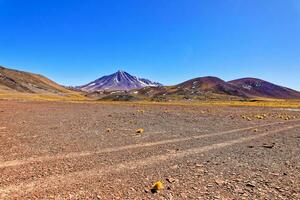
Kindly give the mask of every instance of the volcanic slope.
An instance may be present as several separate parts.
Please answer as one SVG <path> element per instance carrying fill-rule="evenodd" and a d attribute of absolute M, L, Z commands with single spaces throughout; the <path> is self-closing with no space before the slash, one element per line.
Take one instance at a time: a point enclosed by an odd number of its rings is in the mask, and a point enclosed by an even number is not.
<path fill-rule="evenodd" d="M 83 98 L 80 93 L 74 91 L 68 90 L 68 89 L 41 75 L 22 71 L 16 70 L 11 69 L 0 66 L 0 91 L 2 96 L 8 95 L 20 95 L 24 96 L 24 95 L 28 96 L 32 95 L 49 95 L 58 96 Z"/>
<path fill-rule="evenodd" d="M 115 73 L 110 75 L 104 76 L 94 81 L 82 86 L 77 87 L 77 88 L 87 92 L 104 91 L 112 91 L 119 90 L 126 91 L 134 89 L 138 89 L 151 86 L 156 87 L 161 85 L 160 83 L 154 82 L 147 79 L 141 78 L 139 78 L 135 76 L 133 76 L 126 72 L 119 70 L 119 71 Z"/>

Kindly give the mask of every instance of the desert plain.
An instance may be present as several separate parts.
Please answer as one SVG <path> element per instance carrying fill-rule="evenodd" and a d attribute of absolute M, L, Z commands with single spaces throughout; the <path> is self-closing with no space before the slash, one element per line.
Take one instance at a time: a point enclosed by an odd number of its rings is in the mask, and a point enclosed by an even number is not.
<path fill-rule="evenodd" d="M 99 199 L 103 200 L 116 199 L 244 199 L 300 199 L 300 108 L 290 108 L 253 106 L 166 104 L 95 102 L 76 102 L 0 100 L 0 199 Z M 150 190 L 157 181 L 163 184 L 158 190 Z"/>

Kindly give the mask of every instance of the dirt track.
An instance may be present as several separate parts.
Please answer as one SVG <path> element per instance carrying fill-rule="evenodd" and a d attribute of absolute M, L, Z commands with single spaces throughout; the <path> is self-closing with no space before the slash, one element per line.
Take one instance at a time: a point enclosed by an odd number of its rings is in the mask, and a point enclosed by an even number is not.
<path fill-rule="evenodd" d="M 300 199 L 300 112 L 296 110 L 282 110 L 271 108 L 235 107 L 136 105 L 85 104 L 54 102 L 32 102 L 0 101 L 0 199 L 172 199 Z M 157 181 L 163 181 L 165 189 L 155 194 L 150 193 L 150 186 Z M 142 128 L 146 131 L 142 134 L 134 133 L 137 128 Z M 263 119 L 258 119 L 257 115 L 264 115 Z M 107 132 L 108 127 L 111 131 Z"/>

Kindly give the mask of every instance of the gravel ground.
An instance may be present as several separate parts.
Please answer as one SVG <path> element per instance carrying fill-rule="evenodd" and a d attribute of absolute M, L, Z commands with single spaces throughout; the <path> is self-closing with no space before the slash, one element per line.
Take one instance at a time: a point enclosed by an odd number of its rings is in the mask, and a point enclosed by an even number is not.
<path fill-rule="evenodd" d="M 1 100 L 0 108 L 0 199 L 163 199 L 300 199 L 300 110 L 256 107 L 192 106 L 89 103 L 45 102 L 10 101 Z M 165 188 L 157 191 L 151 190 L 152 185 L 160 180 Z M 144 133 L 136 133 L 136 129 L 143 129 Z"/>

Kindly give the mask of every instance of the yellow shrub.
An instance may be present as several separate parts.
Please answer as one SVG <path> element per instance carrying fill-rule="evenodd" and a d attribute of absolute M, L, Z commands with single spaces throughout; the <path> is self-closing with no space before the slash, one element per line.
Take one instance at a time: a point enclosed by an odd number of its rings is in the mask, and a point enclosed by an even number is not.
<path fill-rule="evenodd" d="M 157 191 L 165 189 L 164 188 L 164 186 L 162 182 L 160 181 L 158 181 L 155 183 L 154 184 L 152 187 L 151 191 L 153 192 L 157 192 Z"/>
<path fill-rule="evenodd" d="M 137 133 L 144 133 L 144 129 L 140 128 L 141 129 L 137 129 L 136 132 Z"/>

